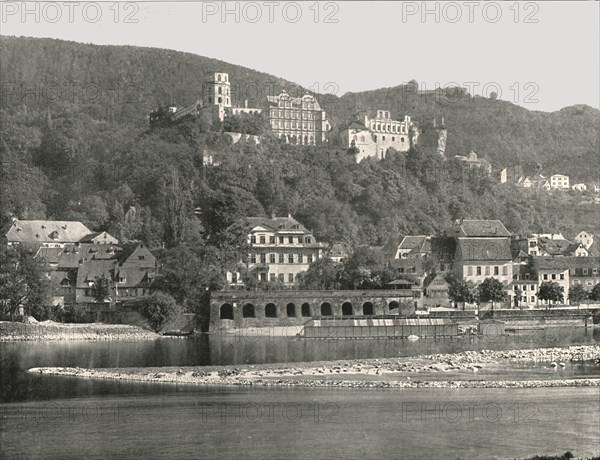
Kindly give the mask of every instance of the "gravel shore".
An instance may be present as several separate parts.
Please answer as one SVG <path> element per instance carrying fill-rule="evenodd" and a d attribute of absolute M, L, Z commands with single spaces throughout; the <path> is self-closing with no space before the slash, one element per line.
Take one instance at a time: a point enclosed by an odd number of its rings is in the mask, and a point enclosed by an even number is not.
<path fill-rule="evenodd" d="M 3 321 L 0 324 L 0 342 L 17 341 L 57 341 L 86 340 L 90 341 L 99 340 L 116 340 L 125 341 L 148 340 L 157 339 L 159 335 L 151 331 L 135 326 L 116 324 L 90 323 L 82 324 L 63 324 L 50 321 L 27 324 Z"/>
<path fill-rule="evenodd" d="M 600 360 L 600 345 L 522 350 L 467 352 L 452 354 L 441 354 L 407 358 L 352 360 L 325 362 L 233 366 L 95 369 L 55 367 L 33 368 L 29 372 L 48 375 L 55 375 L 85 378 L 167 383 L 209 385 L 276 386 L 374 388 L 523 388 L 546 387 L 600 386 L 600 378 L 578 378 L 572 375 L 562 375 L 559 371 L 575 364 L 589 365 L 596 369 Z M 533 362 L 539 367 L 533 372 L 530 366 Z"/>

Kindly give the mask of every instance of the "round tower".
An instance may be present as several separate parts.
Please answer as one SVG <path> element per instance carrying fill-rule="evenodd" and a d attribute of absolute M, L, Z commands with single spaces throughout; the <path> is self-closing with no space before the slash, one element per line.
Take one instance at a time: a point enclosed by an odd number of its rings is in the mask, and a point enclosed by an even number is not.
<path fill-rule="evenodd" d="M 228 74 L 223 72 L 207 72 L 205 81 L 203 85 L 203 105 L 205 106 L 218 105 L 224 108 L 231 107 L 231 88 Z"/>

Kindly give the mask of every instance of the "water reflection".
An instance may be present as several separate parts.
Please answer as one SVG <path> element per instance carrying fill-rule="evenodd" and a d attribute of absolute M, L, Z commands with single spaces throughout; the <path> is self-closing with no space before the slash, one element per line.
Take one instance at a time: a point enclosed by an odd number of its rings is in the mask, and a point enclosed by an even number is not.
<path fill-rule="evenodd" d="M 105 368 L 120 367 L 196 366 L 213 365 L 319 361 L 341 359 L 384 358 L 435 353 L 456 352 L 466 350 L 527 348 L 590 343 L 600 340 L 600 330 L 592 331 L 580 328 L 537 331 L 531 335 L 487 337 L 461 337 L 453 339 L 423 339 L 413 342 L 402 339 L 378 339 L 374 340 L 350 339 L 327 340 L 321 339 L 305 339 L 297 337 L 273 337 L 204 335 L 189 339 L 163 339 L 152 341 L 128 342 L 0 343 L 0 400 L 5 402 L 58 397 L 115 390 L 115 383 L 100 383 L 74 379 L 59 379 L 32 375 L 25 372 L 29 368 L 42 366 L 91 367 Z M 125 393 L 131 384 L 119 384 Z M 151 384 L 147 390 L 153 392 Z"/>

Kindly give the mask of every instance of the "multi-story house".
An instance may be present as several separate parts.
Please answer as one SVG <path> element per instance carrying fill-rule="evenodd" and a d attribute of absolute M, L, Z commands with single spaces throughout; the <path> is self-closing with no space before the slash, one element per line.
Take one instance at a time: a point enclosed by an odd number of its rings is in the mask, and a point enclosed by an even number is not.
<path fill-rule="evenodd" d="M 124 307 L 131 306 L 148 294 L 152 283 L 158 272 L 158 265 L 155 257 L 146 246 L 140 243 L 122 248 L 113 248 L 113 251 L 107 251 L 76 254 L 82 258 L 77 270 L 76 285 L 76 303 L 95 303 L 94 285 L 97 278 L 104 276 L 110 280 L 112 287 L 112 292 L 110 298 L 111 304 Z"/>
<path fill-rule="evenodd" d="M 550 176 L 550 187 L 553 188 L 564 189 L 568 189 L 570 188 L 569 181 L 569 176 L 557 174 Z"/>
<path fill-rule="evenodd" d="M 423 303 L 425 307 L 452 307 L 451 302 L 448 296 L 449 284 L 446 280 L 444 273 L 438 273 L 436 274 L 432 274 L 426 277 L 423 283 L 424 295 Z"/>
<path fill-rule="evenodd" d="M 533 308 L 538 305 L 537 293 L 538 283 L 537 274 L 528 263 L 515 263 L 513 266 L 513 277 L 512 288 L 514 296 L 513 299 L 513 306 L 521 308 Z"/>
<path fill-rule="evenodd" d="M 575 236 L 574 240 L 579 243 L 581 243 L 587 250 L 591 247 L 594 242 L 594 235 L 585 231 L 581 231 L 580 233 Z"/>
<path fill-rule="evenodd" d="M 542 283 L 547 282 L 556 283 L 563 288 L 564 296 L 563 300 L 558 302 L 538 299 L 538 304 L 543 305 L 562 303 L 566 301 L 569 290 L 569 270 L 568 266 L 572 257 L 562 257 L 558 258 L 554 257 L 537 257 L 533 259 L 533 267 L 537 275 L 538 285 L 538 290 Z"/>
<path fill-rule="evenodd" d="M 488 277 L 494 278 L 501 282 L 504 286 L 510 301 L 512 295 L 511 286 L 513 279 L 513 268 L 510 244 L 510 233 L 499 220 L 464 220 L 457 223 L 452 231 L 456 241 L 456 251 L 454 263 L 454 268 L 458 276 L 466 281 L 470 281 L 475 284 L 479 284 Z"/>
<path fill-rule="evenodd" d="M 411 120 L 411 117 L 405 116 L 403 120 L 395 120 L 391 118 L 389 111 L 383 110 L 377 110 L 375 117 L 371 118 L 367 115 L 364 116 L 363 123 L 355 122 L 340 132 L 340 141 L 344 147 L 357 149 L 356 161 L 359 162 L 365 158 L 374 157 L 379 159 L 383 159 L 388 149 L 391 148 L 397 151 L 402 152 L 408 151 L 411 146 L 417 142 L 418 135 L 418 131 Z"/>
<path fill-rule="evenodd" d="M 326 248 L 325 244 L 317 242 L 312 233 L 290 215 L 286 217 L 250 217 L 246 218 L 249 229 L 248 240 L 250 248 L 246 268 L 251 273 L 260 281 L 277 281 L 290 285 L 297 283 L 299 274 L 308 270 L 310 264 L 322 257 Z M 233 273 L 229 272 L 226 280 L 232 285 L 243 285 L 240 272 Z"/>
<path fill-rule="evenodd" d="M 277 96 L 266 96 L 269 103 L 269 121 L 273 134 L 289 143 L 305 145 L 318 145 L 328 142 L 329 134 L 331 130 L 331 124 L 325 111 L 321 109 L 320 105 L 314 96 L 307 94 L 301 97 L 292 97 L 284 90 Z"/>
<path fill-rule="evenodd" d="M 596 284 L 600 283 L 600 257 L 593 257 L 579 258 L 571 257 L 566 260 L 569 271 L 569 278 L 570 286 L 582 285 L 587 292 L 591 291 Z"/>

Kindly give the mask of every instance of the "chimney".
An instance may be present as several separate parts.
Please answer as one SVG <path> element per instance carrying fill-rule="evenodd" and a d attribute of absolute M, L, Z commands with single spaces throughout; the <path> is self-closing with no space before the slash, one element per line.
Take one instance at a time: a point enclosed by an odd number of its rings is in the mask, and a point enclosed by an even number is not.
<path fill-rule="evenodd" d="M 244 107 L 247 108 L 248 108 L 248 99 L 245 99 L 244 102 Z"/>

